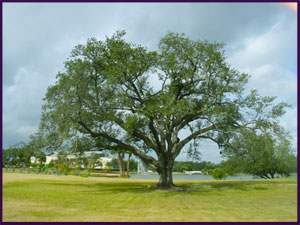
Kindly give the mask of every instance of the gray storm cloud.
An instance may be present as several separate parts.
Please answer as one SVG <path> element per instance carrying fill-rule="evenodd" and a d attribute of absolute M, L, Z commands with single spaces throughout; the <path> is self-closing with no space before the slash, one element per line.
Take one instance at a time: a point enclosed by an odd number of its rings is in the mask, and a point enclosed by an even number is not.
<path fill-rule="evenodd" d="M 263 95 L 277 95 L 279 99 L 289 102 L 295 106 L 286 113 L 290 115 L 296 115 L 297 89 L 297 13 L 277 3 L 184 3 L 40 3 L 3 3 L 3 148 L 7 147 L 21 141 L 28 141 L 29 135 L 37 130 L 41 111 L 42 100 L 49 85 L 54 84 L 56 74 L 63 69 L 63 64 L 73 47 L 91 37 L 102 39 L 113 34 L 117 30 L 127 30 L 126 39 L 131 42 L 143 45 L 150 49 L 156 49 L 159 39 L 169 31 L 184 33 L 192 39 L 202 39 L 226 43 L 226 54 L 231 65 L 242 72 L 246 72 L 252 75 L 248 89 L 257 88 Z M 203 160 L 220 161 L 221 159 L 215 146 L 211 144 L 204 144 L 207 153 L 202 152 Z M 296 138 L 297 118 L 292 116 L 282 118 L 282 123 Z"/>

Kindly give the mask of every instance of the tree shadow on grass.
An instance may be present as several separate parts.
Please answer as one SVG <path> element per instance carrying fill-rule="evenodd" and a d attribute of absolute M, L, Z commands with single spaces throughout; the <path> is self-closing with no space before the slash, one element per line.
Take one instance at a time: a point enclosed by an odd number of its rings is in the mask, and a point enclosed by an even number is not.
<path fill-rule="evenodd" d="M 238 181 L 234 181 L 232 182 L 210 182 L 202 184 L 195 184 L 195 186 L 198 186 L 200 190 L 202 186 L 203 187 L 211 187 L 211 191 L 215 190 L 222 191 L 226 189 L 231 189 L 245 191 L 249 191 L 253 189 L 258 190 L 266 190 L 270 189 L 268 187 L 256 186 L 257 185 L 263 185 L 267 184 L 267 182 L 263 182 L 259 181 L 260 182 L 252 181 L 244 181 L 240 182 Z M 271 184 L 273 183 L 268 183 Z"/>
<path fill-rule="evenodd" d="M 87 184 L 75 183 L 71 183 L 63 182 L 65 183 L 55 182 L 41 182 L 43 183 L 38 183 L 38 185 L 47 185 L 48 187 L 55 186 L 56 186 L 56 189 L 59 188 L 59 185 L 61 188 L 66 187 L 88 187 L 92 186 L 91 184 Z"/>
<path fill-rule="evenodd" d="M 164 189 L 156 188 L 156 185 L 152 183 L 143 183 L 139 184 L 135 183 L 118 183 L 114 184 L 110 183 L 98 183 L 89 186 L 94 188 L 90 192 L 103 192 L 107 191 L 112 192 L 120 192 L 125 193 L 123 192 L 132 193 L 139 194 L 139 193 L 143 194 L 146 192 L 150 192 L 173 193 L 186 193 L 193 194 L 206 193 L 216 191 L 220 191 L 232 189 L 232 190 L 249 191 L 254 189 L 257 190 L 268 190 L 268 187 L 261 186 L 257 186 L 257 184 L 261 185 L 263 183 L 249 182 L 219 182 L 221 183 L 215 182 L 199 184 L 192 184 L 176 185 L 173 187 L 168 189 Z"/>
<path fill-rule="evenodd" d="M 244 191 L 257 190 L 267 190 L 270 188 L 262 186 L 260 186 L 265 184 L 261 182 L 250 181 L 236 182 L 237 181 L 231 182 L 224 181 L 226 182 L 219 181 L 221 182 L 209 182 L 196 184 L 192 183 L 180 185 L 176 185 L 169 189 L 159 189 L 155 188 L 155 183 L 133 183 L 122 182 L 114 183 L 86 183 L 88 184 L 82 183 L 56 182 L 44 182 L 41 184 L 60 186 L 68 186 L 83 187 L 89 190 L 77 190 L 83 192 L 89 192 L 98 193 L 105 192 L 125 193 L 133 193 L 137 194 L 141 193 L 159 191 L 163 192 L 182 193 L 204 193 L 216 191 L 221 191 L 231 189 Z"/>
<path fill-rule="evenodd" d="M 98 183 L 93 185 L 93 187 L 97 189 L 91 190 L 91 192 L 103 192 L 107 191 L 112 192 L 132 193 L 137 194 L 145 194 L 145 192 L 162 192 L 160 193 L 169 192 L 188 192 L 197 191 L 197 188 L 193 187 L 190 185 L 183 185 L 179 186 L 177 185 L 173 187 L 168 189 L 164 189 L 158 188 L 157 189 L 156 184 L 150 183 L 118 183 L 114 184 L 110 183 Z"/>

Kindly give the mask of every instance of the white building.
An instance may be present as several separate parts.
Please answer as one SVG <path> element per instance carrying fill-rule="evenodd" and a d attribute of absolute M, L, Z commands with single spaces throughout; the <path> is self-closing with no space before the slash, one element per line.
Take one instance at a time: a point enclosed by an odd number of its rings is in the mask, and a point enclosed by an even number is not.
<path fill-rule="evenodd" d="M 84 152 L 83 156 L 80 156 L 86 158 L 87 158 L 93 155 L 93 154 L 100 155 L 99 159 L 98 160 L 100 166 L 96 166 L 95 169 L 101 169 L 105 168 L 107 163 L 112 161 L 112 158 L 107 157 L 107 154 L 104 153 L 100 151 L 91 151 L 89 152 Z M 48 165 L 51 161 L 55 161 L 58 160 L 57 153 L 52 154 L 54 155 L 46 156 L 46 160 L 45 165 Z M 67 159 L 71 160 L 75 160 L 75 159 L 79 158 L 79 157 L 73 154 L 69 154 L 68 156 L 67 154 Z M 36 158 L 32 156 L 30 159 L 30 162 L 33 163 L 41 163 Z"/>
<path fill-rule="evenodd" d="M 40 160 L 39 162 L 37 158 L 36 160 L 36 158 L 32 156 L 31 158 L 30 156 L 30 163 L 40 163 Z"/>
<path fill-rule="evenodd" d="M 58 159 L 57 156 L 53 156 L 55 155 L 51 156 L 46 156 L 46 160 L 45 164 L 47 165 L 48 164 L 53 160 L 54 161 Z"/>

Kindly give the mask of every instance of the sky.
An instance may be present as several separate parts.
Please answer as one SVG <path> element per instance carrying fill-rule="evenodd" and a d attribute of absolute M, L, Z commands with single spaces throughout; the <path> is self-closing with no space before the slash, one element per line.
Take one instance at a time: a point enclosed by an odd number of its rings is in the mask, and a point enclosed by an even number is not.
<path fill-rule="evenodd" d="M 297 136 L 297 10 L 280 3 L 3 3 L 3 68 L 2 73 L 3 103 L 3 149 L 22 141 L 29 142 L 29 135 L 37 131 L 41 113 L 41 106 L 48 86 L 55 84 L 56 74 L 64 69 L 63 64 L 69 56 L 72 49 L 78 44 L 84 44 L 88 38 L 95 37 L 100 40 L 104 40 L 106 36 L 110 36 L 118 30 L 124 30 L 128 33 L 124 36 L 127 41 L 145 46 L 150 50 L 155 50 L 160 39 L 170 31 L 182 33 L 194 40 L 207 40 L 211 42 L 224 42 L 227 60 L 231 66 L 241 72 L 245 72 L 251 75 L 246 91 L 257 89 L 261 95 L 278 96 L 278 101 L 283 101 L 293 105 L 280 120 L 280 124 L 294 137 L 293 144 L 296 149 Z M 202 160 L 211 161 L 217 163 L 222 160 L 216 144 L 209 142 L 204 142 L 201 146 Z M 187 160 L 186 155 L 182 154 L 175 160 Z"/>

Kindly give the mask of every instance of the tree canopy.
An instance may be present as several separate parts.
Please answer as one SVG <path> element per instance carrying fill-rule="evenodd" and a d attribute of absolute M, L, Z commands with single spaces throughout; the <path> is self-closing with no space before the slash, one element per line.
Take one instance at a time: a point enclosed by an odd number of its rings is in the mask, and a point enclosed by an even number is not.
<path fill-rule="evenodd" d="M 159 187 L 169 187 L 173 186 L 172 171 L 174 161 L 184 147 L 189 147 L 189 155 L 196 157 L 199 153 L 199 141 L 207 139 L 217 143 L 220 148 L 227 146 L 240 128 L 258 129 L 262 127 L 271 126 L 277 122 L 277 118 L 284 113 L 285 103 L 274 104 L 275 97 L 262 97 L 254 89 L 248 95 L 244 91 L 249 75 L 233 69 L 226 61 L 222 43 L 212 43 L 200 40 L 194 41 L 182 34 L 174 33 L 169 33 L 160 40 L 157 51 L 149 51 L 145 47 L 126 42 L 124 38 L 125 32 L 119 31 L 110 37 L 106 37 L 105 41 L 101 41 L 94 38 L 88 39 L 86 43 L 77 45 L 72 51 L 70 56 L 65 63 L 65 70 L 57 74 L 57 82 L 48 88 L 44 101 L 43 110 L 39 132 L 46 146 L 50 149 L 57 149 L 66 144 L 70 145 L 75 151 L 83 151 L 95 146 L 110 150 L 124 150 L 132 153 L 157 170 L 160 175 Z"/>

